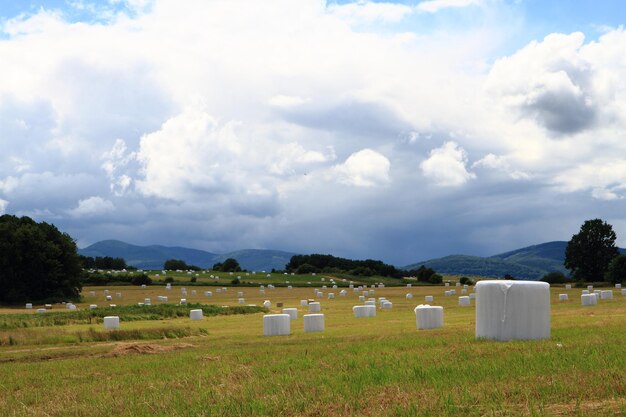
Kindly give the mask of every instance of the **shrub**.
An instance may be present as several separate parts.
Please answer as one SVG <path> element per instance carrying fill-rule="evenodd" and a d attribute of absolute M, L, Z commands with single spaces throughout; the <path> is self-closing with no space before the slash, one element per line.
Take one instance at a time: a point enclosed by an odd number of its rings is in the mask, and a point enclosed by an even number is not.
<path fill-rule="evenodd" d="M 459 282 L 463 285 L 472 285 L 474 284 L 472 280 L 467 277 L 464 276 L 460 278 Z"/>

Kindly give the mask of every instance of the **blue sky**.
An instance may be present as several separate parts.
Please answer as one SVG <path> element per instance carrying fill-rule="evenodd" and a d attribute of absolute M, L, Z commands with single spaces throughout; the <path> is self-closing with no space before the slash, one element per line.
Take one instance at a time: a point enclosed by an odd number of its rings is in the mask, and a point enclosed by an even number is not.
<path fill-rule="evenodd" d="M 569 239 L 586 219 L 600 217 L 614 225 L 620 245 L 626 246 L 626 87 L 624 11 L 617 1 L 443 0 L 388 2 L 357 1 L 269 0 L 264 2 L 204 0 L 0 1 L 0 211 L 54 223 L 75 238 L 81 247 L 107 238 L 138 244 L 180 245 L 221 252 L 245 248 L 272 248 L 304 253 L 319 252 L 354 258 L 375 258 L 401 265 L 450 254 L 490 255 L 545 241 Z"/>

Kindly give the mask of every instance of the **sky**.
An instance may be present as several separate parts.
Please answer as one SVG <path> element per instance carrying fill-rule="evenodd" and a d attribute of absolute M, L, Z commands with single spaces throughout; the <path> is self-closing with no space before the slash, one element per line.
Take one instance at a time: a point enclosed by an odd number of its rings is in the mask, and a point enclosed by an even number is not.
<path fill-rule="evenodd" d="M 140 245 L 186 246 L 221 253 L 247 248 L 279 249 L 300 253 L 325 253 L 356 259 L 374 258 L 400 266 L 450 254 L 487 256 L 546 241 L 571 239 L 586 219 L 600 218 L 613 225 L 620 246 L 626 246 L 626 57 L 625 9 L 620 1 L 490 0 L 406 0 L 402 1 L 246 0 L 0 0 L 0 212 L 53 223 L 83 247 L 108 238 Z"/>

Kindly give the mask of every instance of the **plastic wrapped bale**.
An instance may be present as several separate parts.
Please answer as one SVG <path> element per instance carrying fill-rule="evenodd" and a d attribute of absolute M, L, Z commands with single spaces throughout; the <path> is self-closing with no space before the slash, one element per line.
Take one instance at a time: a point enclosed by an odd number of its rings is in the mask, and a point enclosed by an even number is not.
<path fill-rule="evenodd" d="M 116 296 L 118 299 L 122 298 L 122 293 L 118 292 L 117 291 Z"/>
<path fill-rule="evenodd" d="M 97 309 L 97 305 L 93 304 L 92 304 L 88 307 L 91 309 Z"/>
<path fill-rule="evenodd" d="M 244 293 L 242 291 L 238 291 L 240 292 L 237 292 L 237 296 L 238 298 L 242 298 L 244 297 Z"/>
<path fill-rule="evenodd" d="M 371 296 L 375 294 L 375 290 L 369 290 L 369 295 Z"/>
<path fill-rule="evenodd" d="M 376 302 L 372 300 L 368 300 L 363 303 L 366 305 L 370 305 L 375 307 L 376 306 Z"/>
<path fill-rule="evenodd" d="M 406 285 L 407 288 L 412 288 L 412 284 L 409 283 L 407 284 Z"/>
<path fill-rule="evenodd" d="M 459 306 L 468 306 L 471 304 L 469 296 L 461 296 L 459 297 L 458 298 L 458 302 Z"/>
<path fill-rule="evenodd" d="M 309 312 L 313 313 L 320 312 L 321 310 L 321 306 L 319 302 L 311 302 L 308 304 L 309 310 Z"/>
<path fill-rule="evenodd" d="M 582 294 L 590 294 L 589 290 L 582 290 Z"/>
<path fill-rule="evenodd" d="M 333 299 L 335 298 L 335 294 L 333 293 L 329 293 L 328 295 L 328 299 Z"/>
<path fill-rule="evenodd" d="M 476 298 L 476 294 L 474 293 L 470 293 L 469 296 L 470 299 L 474 299 Z"/>
<path fill-rule="evenodd" d="M 354 316 L 355 318 L 374 317 L 376 316 L 376 306 L 374 305 L 360 305 L 358 306 L 353 306 L 353 310 Z"/>
<path fill-rule="evenodd" d="M 567 301 L 568 299 L 568 294 L 559 294 L 559 300 L 562 301 Z"/>
<path fill-rule="evenodd" d="M 606 300 L 614 299 L 613 298 L 613 291 L 611 290 L 602 290 L 601 293 L 601 299 Z"/>
<path fill-rule="evenodd" d="M 621 289 L 621 294 L 622 296 L 626 296 L 626 289 Z"/>
<path fill-rule="evenodd" d="M 44 308 L 40 308 L 35 311 L 38 313 L 45 313 L 47 310 Z"/>
<path fill-rule="evenodd" d="M 365 300 L 365 296 L 361 296 L 363 295 L 359 296 L 359 301 L 364 302 Z"/>
<path fill-rule="evenodd" d="M 449 281 L 448 283 L 447 281 L 445 284 L 445 287 L 449 287 L 450 285 Z"/>
<path fill-rule="evenodd" d="M 532 281 L 492 280 L 487 280 L 476 283 L 476 337 L 499 340 L 509 340 L 513 339 L 524 340 L 545 339 L 550 337 L 550 287 L 548 283 Z"/>
<path fill-rule="evenodd" d="M 271 314 L 263 316 L 263 336 L 275 336 L 290 335 L 290 322 L 291 320 L 289 314 Z"/>
<path fill-rule="evenodd" d="M 112 296 L 108 295 L 105 297 L 106 302 L 107 301 L 112 301 Z"/>
<path fill-rule="evenodd" d="M 190 319 L 195 321 L 198 320 L 202 320 L 203 318 L 203 310 L 201 309 L 193 309 L 191 310 L 190 311 Z"/>
<path fill-rule="evenodd" d="M 103 320 L 105 329 L 118 329 L 120 326 L 120 321 L 118 316 L 105 316 Z"/>
<path fill-rule="evenodd" d="M 319 332 L 324 331 L 325 327 L 324 318 L 324 314 L 307 314 L 303 316 L 304 320 L 304 332 Z"/>
<path fill-rule="evenodd" d="M 180 304 L 182 305 L 187 303 L 187 300 L 185 298 L 181 298 L 180 300 Z"/>
<path fill-rule="evenodd" d="M 597 303 L 597 298 L 595 294 L 581 294 L 581 304 L 584 306 L 589 306 L 596 305 Z"/>
<path fill-rule="evenodd" d="M 616 283 L 615 286 L 616 289 L 620 289 L 622 288 L 622 284 L 620 283 Z"/>
<path fill-rule="evenodd" d="M 339 293 L 339 295 L 343 297 L 344 296 L 346 296 L 347 292 L 347 291 L 342 289 Z"/>
<path fill-rule="evenodd" d="M 212 297 L 213 293 L 210 291 L 205 291 L 204 294 L 207 297 Z"/>
<path fill-rule="evenodd" d="M 32 309 L 32 303 L 26 303 L 25 306 L 26 309 Z"/>
<path fill-rule="evenodd" d="M 216 291 L 216 293 L 221 293 L 221 288 L 217 288 Z"/>
<path fill-rule="evenodd" d="M 267 308 L 271 307 L 271 302 L 269 300 L 265 300 L 263 303 L 263 305 L 266 309 Z"/>
<path fill-rule="evenodd" d="M 74 311 L 78 309 L 77 308 L 76 305 L 72 304 L 68 304 L 68 308 L 70 311 Z"/>
<path fill-rule="evenodd" d="M 283 314 L 287 314 L 289 315 L 291 320 L 297 320 L 298 316 L 298 312 L 297 308 L 283 308 L 282 311 Z"/>
<path fill-rule="evenodd" d="M 444 292 L 444 296 L 449 297 L 447 296 L 451 296 L 451 291 L 447 290 Z"/>
<path fill-rule="evenodd" d="M 288 285 L 287 289 L 290 290 L 294 289 L 293 288 L 292 285 Z"/>
<path fill-rule="evenodd" d="M 588 285 L 587 288 L 587 290 L 591 293 L 593 290 L 593 285 Z"/>
<path fill-rule="evenodd" d="M 450 295 L 456 295 L 456 290 L 454 289 L 450 290 L 449 291 Z"/>
<path fill-rule="evenodd" d="M 411 293 L 407 293 L 405 297 L 408 301 L 409 300 L 413 298 L 413 295 Z"/>
<path fill-rule="evenodd" d="M 462 285 L 458 282 L 456 283 L 455 284 L 456 287 L 460 287 Z"/>
<path fill-rule="evenodd" d="M 303 306 L 303 307 L 308 305 L 308 300 L 300 300 L 300 305 Z"/>
<path fill-rule="evenodd" d="M 572 286 L 571 288 L 571 284 L 566 284 L 565 287 L 566 290 L 571 290 Z"/>
<path fill-rule="evenodd" d="M 467 294 L 467 289 L 463 288 L 462 290 L 461 288 L 461 294 Z"/>
<path fill-rule="evenodd" d="M 417 329 L 432 329 L 439 328 L 443 327 L 443 307 L 439 306 L 431 306 L 427 304 L 425 305 L 418 305 L 414 310 L 416 317 L 416 325 Z"/>
<path fill-rule="evenodd" d="M 393 305 L 391 301 L 385 300 L 381 303 L 381 308 L 384 309 L 392 309 Z"/>
<path fill-rule="evenodd" d="M 238 304 L 245 304 L 245 299 L 243 298 L 239 298 L 238 300 Z"/>
<path fill-rule="evenodd" d="M 149 298 L 145 298 L 144 300 L 144 304 L 147 305 L 151 305 L 151 299 Z"/>
<path fill-rule="evenodd" d="M 431 295 L 426 295 L 425 298 L 425 302 L 430 303 L 432 303 L 434 301 L 434 297 Z"/>

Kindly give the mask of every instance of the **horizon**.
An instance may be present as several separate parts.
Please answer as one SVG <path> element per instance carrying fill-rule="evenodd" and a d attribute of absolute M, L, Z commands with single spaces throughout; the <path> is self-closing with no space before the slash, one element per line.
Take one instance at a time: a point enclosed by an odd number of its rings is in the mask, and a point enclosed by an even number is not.
<path fill-rule="evenodd" d="M 618 247 L 626 247 L 626 65 L 625 8 L 615 1 L 464 0 L 378 1 L 271 0 L 267 2 L 186 0 L 32 0 L 17 2 L 0 0 L 0 133 L 0 212 L 55 224 L 82 248 L 107 238 L 143 246 L 158 243 L 225 254 L 243 248 L 266 248 L 296 253 L 327 253 L 350 259 L 378 259 L 393 265 L 404 265 L 453 254 L 488 256 L 551 241 L 568 241 L 587 219 L 601 218 L 614 226 Z"/>

